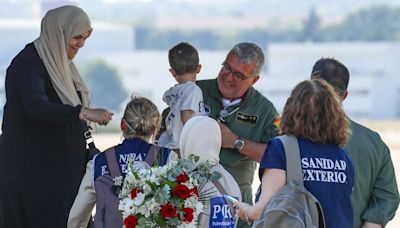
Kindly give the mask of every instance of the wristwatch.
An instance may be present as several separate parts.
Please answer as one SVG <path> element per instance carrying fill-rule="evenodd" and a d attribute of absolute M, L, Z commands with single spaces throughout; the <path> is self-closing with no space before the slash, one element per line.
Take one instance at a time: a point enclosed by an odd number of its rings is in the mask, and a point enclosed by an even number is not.
<path fill-rule="evenodd" d="M 243 137 L 242 139 L 239 135 L 235 141 L 234 140 L 234 144 L 233 144 L 235 149 L 240 152 L 243 148 L 245 143 L 243 139 Z"/>

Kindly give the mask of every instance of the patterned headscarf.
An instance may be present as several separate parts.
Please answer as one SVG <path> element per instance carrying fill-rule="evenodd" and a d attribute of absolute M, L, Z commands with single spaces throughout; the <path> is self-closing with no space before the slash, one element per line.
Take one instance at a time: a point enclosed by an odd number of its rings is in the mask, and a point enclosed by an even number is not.
<path fill-rule="evenodd" d="M 210 161 L 211 165 L 215 165 L 219 163 L 219 157 L 221 146 L 221 133 L 220 128 L 218 124 L 214 119 L 204 116 L 196 116 L 189 119 L 185 124 L 182 130 L 180 140 L 180 152 L 182 158 L 188 158 L 190 154 L 194 154 L 200 157 L 199 163 Z"/>
<path fill-rule="evenodd" d="M 33 42 L 49 74 L 54 87 L 63 104 L 67 104 L 74 106 L 81 104 L 86 107 L 90 107 L 90 96 L 89 91 L 82 79 L 75 65 L 67 56 L 68 41 L 72 38 L 81 34 L 92 31 L 91 23 L 87 14 L 81 9 L 75 6 L 64 6 L 48 11 L 42 20 L 40 36 Z M 82 103 L 79 97 L 77 91 L 81 91 Z"/>

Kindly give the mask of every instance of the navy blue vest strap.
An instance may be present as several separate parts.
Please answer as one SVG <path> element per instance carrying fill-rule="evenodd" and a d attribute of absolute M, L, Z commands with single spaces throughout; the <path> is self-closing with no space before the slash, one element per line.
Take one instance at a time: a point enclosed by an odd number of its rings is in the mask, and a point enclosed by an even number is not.
<path fill-rule="evenodd" d="M 105 153 L 108 167 L 111 177 L 114 178 L 118 176 L 121 176 L 121 174 L 118 162 L 116 158 L 115 147 L 112 147 L 108 149 L 103 153 Z"/>
<path fill-rule="evenodd" d="M 156 145 L 151 145 L 151 146 L 147 154 L 145 161 L 149 166 L 152 166 L 159 150 L 160 150 L 160 147 Z"/>

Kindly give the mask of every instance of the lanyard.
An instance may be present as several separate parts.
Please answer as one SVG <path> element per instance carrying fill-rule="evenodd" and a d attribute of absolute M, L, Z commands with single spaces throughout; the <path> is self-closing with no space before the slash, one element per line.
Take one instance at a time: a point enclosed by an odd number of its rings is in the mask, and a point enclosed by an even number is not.
<path fill-rule="evenodd" d="M 238 110 L 244 106 L 244 103 L 242 99 L 240 102 L 240 105 L 231 111 L 230 112 L 226 109 L 230 107 L 228 106 L 227 106 L 220 110 L 219 115 L 219 120 L 224 123 L 226 122 L 226 121 L 225 117 L 226 118 L 231 115 L 238 111 Z"/>
<path fill-rule="evenodd" d="M 221 107 L 224 107 L 220 110 L 218 118 L 223 123 L 227 122 L 226 121 L 225 117 L 226 118 L 231 115 L 238 111 L 240 108 L 244 107 L 244 106 L 248 91 L 240 98 L 239 106 L 230 112 L 226 109 L 233 105 L 238 104 L 236 103 L 230 104 L 232 105 L 226 105 L 228 106 L 223 105 L 223 101 L 221 101 Z"/>

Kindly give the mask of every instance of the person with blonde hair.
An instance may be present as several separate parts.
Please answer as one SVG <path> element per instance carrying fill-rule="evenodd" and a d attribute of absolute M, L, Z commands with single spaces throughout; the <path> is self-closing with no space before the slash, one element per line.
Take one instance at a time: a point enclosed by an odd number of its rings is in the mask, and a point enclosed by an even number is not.
<path fill-rule="evenodd" d="M 174 159 L 178 156 L 169 149 L 152 145 L 154 138 L 159 129 L 160 121 L 160 115 L 156 105 L 146 98 L 137 96 L 127 103 L 120 125 L 124 139 L 122 143 L 112 147 L 104 152 L 97 155 L 87 164 L 86 172 L 82 180 L 77 196 L 69 214 L 68 227 L 74 228 L 79 227 L 85 227 L 88 223 L 90 219 L 91 213 L 95 204 L 97 213 L 94 218 L 94 223 L 95 227 L 123 227 L 121 214 L 118 210 L 118 193 L 107 199 L 98 198 L 104 196 L 104 189 L 100 189 L 96 187 L 96 180 L 105 176 L 111 177 L 106 180 L 111 180 L 117 176 L 125 177 L 126 172 L 129 159 L 140 162 L 146 162 L 150 165 L 165 165 L 169 159 Z M 109 163 L 113 161 L 118 170 L 114 171 L 113 165 Z"/>
<path fill-rule="evenodd" d="M 352 163 L 347 153 L 343 148 L 350 136 L 349 122 L 346 118 L 339 99 L 330 85 L 322 80 L 313 79 L 300 82 L 293 90 L 285 105 L 281 121 L 281 128 L 283 133 L 297 137 L 299 146 L 304 185 L 307 190 L 316 197 L 321 204 L 327 228 L 339 227 L 344 228 L 351 228 L 353 224 L 353 217 L 351 201 L 351 195 L 354 182 L 354 172 Z M 263 209 L 273 194 L 279 191 L 286 183 L 286 159 L 283 144 L 277 137 L 269 142 L 260 164 L 261 192 L 258 202 L 253 206 L 239 202 L 239 216 L 246 219 L 255 220 L 260 218 Z"/>
<path fill-rule="evenodd" d="M 6 101 L 4 109 L 0 142 L 0 227 L 4 228 L 55 227 L 65 227 L 68 219 L 68 214 L 78 190 L 80 181 L 84 175 L 87 159 L 86 142 L 84 136 L 84 122 L 93 122 L 105 126 L 112 118 L 113 113 L 101 108 L 91 108 L 90 92 L 86 86 L 75 65 L 73 60 L 93 31 L 89 17 L 82 9 L 75 6 L 64 6 L 48 11 L 41 22 L 41 29 L 39 37 L 27 45 L 12 61 L 7 70 L 5 81 Z"/>

